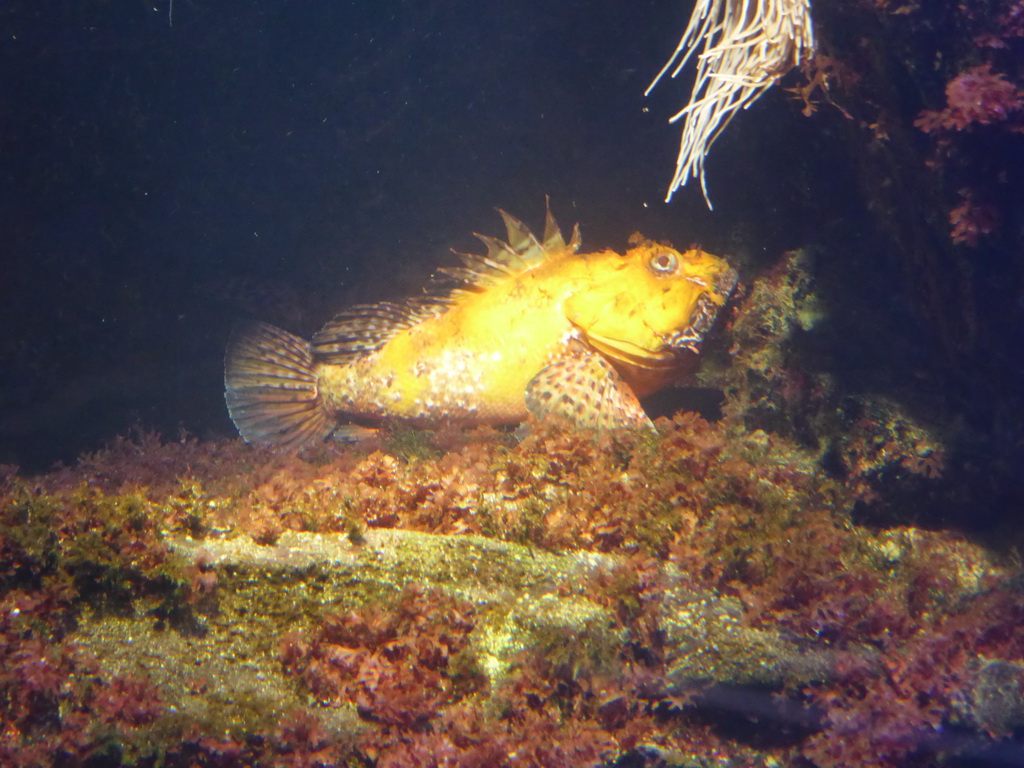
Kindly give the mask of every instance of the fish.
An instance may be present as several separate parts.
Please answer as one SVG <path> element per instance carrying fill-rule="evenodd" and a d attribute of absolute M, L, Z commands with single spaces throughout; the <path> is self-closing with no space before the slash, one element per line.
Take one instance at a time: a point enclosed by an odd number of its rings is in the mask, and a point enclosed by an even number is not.
<path fill-rule="evenodd" d="M 508 239 L 476 234 L 487 253 L 459 254 L 463 266 L 439 268 L 421 294 L 404 300 L 355 305 L 339 313 L 309 340 L 263 322 L 251 322 L 232 333 L 225 356 L 225 399 L 231 419 L 246 442 L 296 450 L 330 439 L 357 440 L 381 425 L 395 420 L 418 427 L 450 423 L 469 425 L 521 425 L 531 413 L 540 418 L 557 415 L 579 429 L 654 428 L 638 399 L 678 381 L 693 368 L 702 342 L 737 283 L 737 274 L 726 261 L 695 246 L 683 251 L 634 235 L 624 255 L 610 249 L 582 254 L 578 223 L 567 243 L 548 206 L 543 234 L 539 239 L 523 222 L 499 208 Z"/>

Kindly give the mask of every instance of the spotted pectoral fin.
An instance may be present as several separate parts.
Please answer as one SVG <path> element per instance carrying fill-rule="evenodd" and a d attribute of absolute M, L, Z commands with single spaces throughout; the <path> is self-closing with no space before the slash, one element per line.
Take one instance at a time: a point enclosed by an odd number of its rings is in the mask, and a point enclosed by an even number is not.
<path fill-rule="evenodd" d="M 566 419 L 582 427 L 598 430 L 621 428 L 653 428 L 653 424 L 647 416 L 634 393 L 614 368 L 599 354 L 584 354 L 552 363 L 540 371 L 529 383 L 526 390 L 526 404 L 531 413 L 540 418 L 552 414 Z"/>

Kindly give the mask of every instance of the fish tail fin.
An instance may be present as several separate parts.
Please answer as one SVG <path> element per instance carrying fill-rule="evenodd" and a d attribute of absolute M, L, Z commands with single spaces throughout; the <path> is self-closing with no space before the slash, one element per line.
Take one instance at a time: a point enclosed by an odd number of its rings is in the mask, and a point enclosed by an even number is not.
<path fill-rule="evenodd" d="M 333 424 L 319 391 L 318 379 L 314 370 L 310 342 L 266 323 L 254 322 L 236 328 L 229 342 L 225 357 L 225 398 L 231 418 L 246 442 L 266 444 L 296 450 L 325 439 L 330 435 Z"/>

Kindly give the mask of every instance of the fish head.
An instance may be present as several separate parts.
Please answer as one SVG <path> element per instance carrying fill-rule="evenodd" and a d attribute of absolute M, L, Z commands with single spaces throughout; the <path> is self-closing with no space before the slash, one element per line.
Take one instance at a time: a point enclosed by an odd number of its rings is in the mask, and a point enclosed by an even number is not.
<path fill-rule="evenodd" d="M 736 284 L 737 274 L 725 261 L 698 248 L 682 251 L 649 241 L 643 241 L 622 256 L 609 252 L 592 264 L 588 276 L 564 303 L 565 314 L 590 345 L 606 356 L 627 366 L 652 369 L 677 367 L 681 357 L 698 352 L 701 343 Z"/>

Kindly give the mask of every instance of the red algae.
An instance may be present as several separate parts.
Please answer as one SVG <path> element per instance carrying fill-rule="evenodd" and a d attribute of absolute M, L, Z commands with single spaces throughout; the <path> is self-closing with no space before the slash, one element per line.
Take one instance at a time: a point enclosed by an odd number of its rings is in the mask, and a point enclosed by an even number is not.
<path fill-rule="evenodd" d="M 1024 599 L 980 548 L 953 534 L 903 529 L 874 533 L 854 526 L 850 513 L 864 498 L 876 457 L 850 451 L 864 466 L 843 480 L 821 471 L 814 456 L 782 437 L 683 414 L 658 421 L 659 434 L 610 434 L 598 439 L 537 423 L 518 446 L 498 432 L 387 435 L 373 448 L 326 447 L 298 456 L 189 439 L 167 443 L 142 435 L 37 479 L 2 475 L 3 633 L 2 718 L 5 760 L 43 766 L 113 754 L 127 764 L 158 752 L 167 765 L 319 765 L 598 766 L 627 755 L 684 755 L 838 766 L 873 760 L 895 768 L 912 764 L 912 755 L 945 748 L 936 740 L 947 726 L 974 729 L 979 738 L 1001 738 L 1015 726 L 1010 706 L 973 706 L 996 660 L 1003 679 L 1022 670 Z M 341 536 L 358 552 L 372 532 L 388 528 L 447 537 L 484 537 L 546 552 L 613 559 L 586 579 L 557 585 L 564 600 L 585 600 L 606 614 L 604 639 L 543 625 L 495 675 L 481 650 L 481 638 L 499 632 L 494 607 L 456 577 L 451 589 L 417 586 L 313 617 L 271 643 L 272 663 L 306 703 L 273 718 L 220 727 L 168 717 L 168 697 L 179 695 L 145 675 L 109 675 L 73 643 L 76 624 L 100 612 L 149 617 L 167 633 L 202 632 L 240 582 L 213 554 L 217 543 L 242 537 L 286 558 L 281 543 L 293 532 Z M 740 710 L 728 714 L 751 733 L 740 739 L 722 724 L 720 686 L 744 686 L 734 671 L 749 663 L 730 646 L 702 647 L 696 633 L 715 614 L 725 615 L 727 625 L 825 660 L 811 671 L 779 673 L 762 716 L 800 725 L 766 729 Z M 922 460 L 917 441 L 890 444 L 883 460 L 889 468 Z M 170 537 L 195 540 L 198 554 L 183 564 L 167 548 Z M 714 659 L 705 679 L 677 673 L 702 654 Z M 189 697 L 211 696 L 215 681 L 189 683 Z M 355 720 L 343 728 L 332 718 L 347 710 Z M 694 609 L 707 615 L 685 625 Z"/>
<path fill-rule="evenodd" d="M 1001 73 L 993 72 L 990 64 L 986 63 L 968 69 L 954 77 L 946 86 L 947 107 L 939 111 L 924 110 L 914 124 L 926 133 L 934 133 L 946 130 L 962 131 L 978 125 L 989 125 L 1007 120 L 1024 108 L 1024 94 Z"/>

